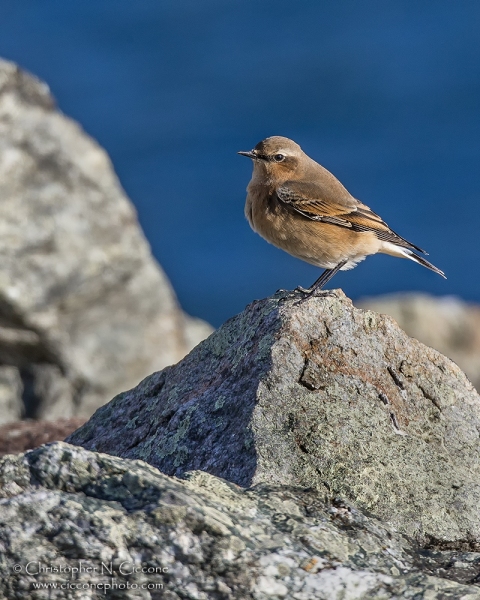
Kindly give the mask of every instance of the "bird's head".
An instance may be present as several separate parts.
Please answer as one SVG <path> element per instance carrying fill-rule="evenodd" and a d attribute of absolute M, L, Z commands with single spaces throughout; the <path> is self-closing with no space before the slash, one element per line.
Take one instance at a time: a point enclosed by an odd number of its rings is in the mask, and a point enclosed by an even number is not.
<path fill-rule="evenodd" d="M 261 141 L 250 151 L 240 151 L 238 154 L 249 157 L 253 160 L 254 168 L 254 174 L 265 177 L 279 184 L 292 178 L 299 169 L 302 158 L 306 156 L 298 144 L 288 138 L 280 136 L 272 136 Z"/>

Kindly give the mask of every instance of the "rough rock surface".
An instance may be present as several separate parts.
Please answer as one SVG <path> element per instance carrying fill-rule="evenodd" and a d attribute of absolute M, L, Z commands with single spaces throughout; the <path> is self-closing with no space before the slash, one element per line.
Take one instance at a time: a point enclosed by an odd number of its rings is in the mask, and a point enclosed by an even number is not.
<path fill-rule="evenodd" d="M 466 374 L 478 390 L 480 390 L 480 306 L 466 303 L 456 297 L 442 297 L 438 298 L 424 294 L 412 293 L 405 293 L 362 299 L 355 303 L 356 306 L 392 316 L 407 334 L 432 347 L 455 361 Z"/>
<path fill-rule="evenodd" d="M 147 243 L 139 227 L 134 209 L 121 188 L 106 154 L 77 124 L 57 111 L 47 86 L 9 62 L 0 60 L 0 312 L 0 422 L 13 421 L 21 417 L 52 418 L 91 414 L 96 408 L 121 390 L 132 386 L 154 370 L 175 362 L 211 331 L 209 327 L 189 318 L 180 310 L 168 281 L 152 257 Z"/>
<path fill-rule="evenodd" d="M 315 491 L 262 485 L 247 491 L 203 472 L 192 472 L 185 481 L 163 475 L 149 465 L 95 453 L 59 442 L 16 456 L 6 456 L 0 463 L 0 595 L 11 600 L 115 598 L 225 600 L 279 600 L 356 600 L 360 599 L 479 600 L 480 554 L 463 551 L 419 551 L 409 540 L 389 527 L 340 500 L 323 499 Z"/>
<path fill-rule="evenodd" d="M 340 290 L 332 297 L 313 298 L 299 304 L 298 298 L 284 293 L 249 305 L 244 312 L 230 320 L 179 363 L 149 377 L 133 390 L 120 394 L 66 440 L 93 450 L 129 458 L 141 458 L 167 474 L 180 476 L 187 470 L 202 470 L 244 486 L 261 483 L 312 487 L 354 502 L 424 544 L 478 547 L 480 536 L 480 398 L 459 367 L 438 352 L 407 336 L 390 317 L 356 309 Z"/>

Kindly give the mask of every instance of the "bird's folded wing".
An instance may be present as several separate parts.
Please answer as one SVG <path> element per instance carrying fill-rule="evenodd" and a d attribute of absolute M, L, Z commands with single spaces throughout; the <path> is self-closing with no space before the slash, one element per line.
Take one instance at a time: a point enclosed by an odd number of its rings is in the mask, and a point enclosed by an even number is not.
<path fill-rule="evenodd" d="M 312 183 L 297 181 L 288 181 L 278 188 L 276 193 L 279 201 L 295 210 L 304 216 L 312 220 L 330 223 L 349 228 L 352 226 L 348 219 L 348 215 L 357 210 L 357 201 L 353 198 L 348 196 L 335 198 L 319 185 Z"/>
<path fill-rule="evenodd" d="M 390 242 L 398 246 L 418 251 L 424 254 L 428 254 L 424 250 L 405 239 L 395 232 L 382 220 L 380 216 L 375 213 L 367 206 L 359 202 L 356 211 L 348 216 L 353 230 L 361 232 L 373 232 L 379 240 Z"/>
<path fill-rule="evenodd" d="M 294 181 L 286 181 L 276 192 L 279 201 L 293 209 L 308 219 L 344 227 L 359 232 L 370 232 L 375 234 L 378 239 L 394 243 L 399 246 L 416 250 L 426 254 L 425 251 L 398 235 L 375 213 L 367 206 L 361 203 L 351 196 L 338 196 L 334 198 L 317 184 Z"/>

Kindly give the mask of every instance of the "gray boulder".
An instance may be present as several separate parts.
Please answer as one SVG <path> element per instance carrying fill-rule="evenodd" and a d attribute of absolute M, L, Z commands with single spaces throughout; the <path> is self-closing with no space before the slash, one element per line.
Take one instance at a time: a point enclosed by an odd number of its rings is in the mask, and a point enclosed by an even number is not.
<path fill-rule="evenodd" d="M 89 421 L 67 439 L 70 443 L 121 457 L 142 459 L 169 475 L 181 476 L 188 470 L 202 470 L 245 487 L 262 483 L 277 485 L 312 487 L 322 494 L 351 501 L 412 538 L 424 547 L 477 549 L 480 538 L 480 397 L 460 369 L 438 352 L 407 336 L 390 317 L 355 308 L 340 290 L 331 296 L 298 303 L 298 297 L 282 293 L 250 305 L 243 312 L 223 325 L 179 363 L 150 376 L 132 390 L 121 394 L 97 411 Z"/>
<path fill-rule="evenodd" d="M 480 306 L 467 303 L 458 298 L 450 296 L 438 298 L 424 294 L 414 293 L 404 293 L 361 299 L 355 303 L 356 306 L 392 316 L 407 334 L 432 347 L 455 361 L 466 374 L 478 390 L 480 390 Z"/>
<path fill-rule="evenodd" d="M 459 550 L 419 550 L 411 541 L 377 519 L 340 500 L 324 498 L 314 491 L 261 484 L 248 491 L 203 472 L 190 472 L 184 481 L 164 475 L 145 463 L 111 457 L 57 442 L 20 455 L 5 457 L 0 463 L 0 596 L 9 600 L 80 599 L 108 598 L 158 600 L 196 599 L 201 600 L 358 600 L 362 599 L 479 600 L 480 553 Z"/>
<path fill-rule="evenodd" d="M 185 315 L 180 309 L 168 280 L 154 259 L 137 221 L 135 211 L 122 189 L 105 152 L 78 125 L 58 111 L 46 85 L 9 62 L 0 60 L 0 291 L 0 423 L 23 417 L 52 418 L 92 414 L 93 410 L 120 391 L 136 384 L 149 373 L 177 361 L 210 332 L 210 327 Z"/>

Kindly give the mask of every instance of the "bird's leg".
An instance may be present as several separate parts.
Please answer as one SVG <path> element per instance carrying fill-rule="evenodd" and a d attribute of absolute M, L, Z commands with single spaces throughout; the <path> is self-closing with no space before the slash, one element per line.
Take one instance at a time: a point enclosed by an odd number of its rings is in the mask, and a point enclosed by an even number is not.
<path fill-rule="evenodd" d="M 302 302 L 303 301 L 311 297 L 327 283 L 347 262 L 347 260 L 343 260 L 332 269 L 326 269 L 310 288 L 306 289 L 299 286 L 296 290 L 306 295 L 302 298 Z"/>

